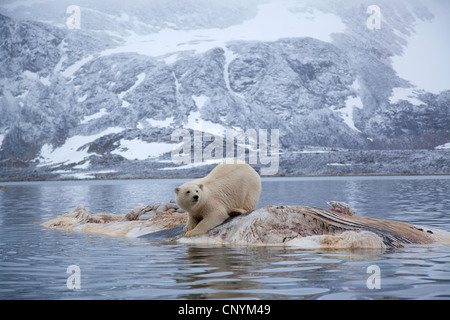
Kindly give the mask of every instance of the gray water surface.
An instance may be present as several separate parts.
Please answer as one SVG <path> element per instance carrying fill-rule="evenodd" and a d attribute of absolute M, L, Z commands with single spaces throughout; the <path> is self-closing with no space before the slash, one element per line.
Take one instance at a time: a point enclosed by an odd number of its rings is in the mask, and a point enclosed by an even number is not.
<path fill-rule="evenodd" d="M 376 250 L 306 250 L 278 247 L 209 246 L 178 244 L 160 244 L 141 239 L 125 239 L 106 236 L 50 230 L 40 226 L 42 222 L 72 210 L 79 204 L 84 204 L 87 210 L 97 212 L 126 213 L 135 207 L 170 200 L 173 196 L 173 188 L 187 180 L 160 180 L 76 181 L 1 183 L 0 194 L 0 299 L 241 299 L 450 299 L 450 246 L 438 244 L 412 246 L 400 249 Z M 303 205 L 327 207 L 326 200 L 346 201 L 353 206 L 361 216 L 398 220 L 442 229 L 450 231 L 450 176 L 424 176 L 420 177 L 331 177 L 309 178 L 263 178 L 263 190 L 259 205 Z M 80 289 L 70 289 L 66 283 L 71 274 L 66 271 L 71 264 L 80 267 Z M 370 266 L 379 267 L 379 288 L 370 289 L 373 275 L 367 271 Z"/>

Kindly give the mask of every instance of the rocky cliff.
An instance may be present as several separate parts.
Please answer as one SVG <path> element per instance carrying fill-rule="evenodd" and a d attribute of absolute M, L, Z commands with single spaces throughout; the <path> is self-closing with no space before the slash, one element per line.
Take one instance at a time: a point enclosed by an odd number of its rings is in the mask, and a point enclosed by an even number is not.
<path fill-rule="evenodd" d="M 449 173 L 450 109 L 450 90 L 429 92 L 400 77 L 393 66 L 392 58 L 402 55 L 417 24 L 422 21 L 433 22 L 434 13 L 421 2 L 379 1 L 383 16 L 380 29 L 371 29 L 366 25 L 368 2 L 347 2 L 315 1 L 310 3 L 250 1 L 244 5 L 237 1 L 157 1 L 147 4 L 137 1 L 128 6 L 115 2 L 108 9 L 104 2 L 81 5 L 81 29 L 69 29 L 64 23 L 69 15 L 65 11 L 69 2 L 50 2 L 46 5 L 34 5 L 35 15 L 30 17 L 15 3 L 0 5 L 0 179 L 178 176 L 202 174 L 209 166 L 184 166 L 174 171 L 170 153 L 177 144 L 170 138 L 175 129 L 184 128 L 191 132 L 196 128 L 220 134 L 227 130 L 279 129 L 280 167 L 277 174 Z M 294 29 L 300 22 L 312 29 Z M 264 20 L 264 14 L 273 14 L 274 21 Z M 284 19 L 289 32 L 281 28 Z"/>

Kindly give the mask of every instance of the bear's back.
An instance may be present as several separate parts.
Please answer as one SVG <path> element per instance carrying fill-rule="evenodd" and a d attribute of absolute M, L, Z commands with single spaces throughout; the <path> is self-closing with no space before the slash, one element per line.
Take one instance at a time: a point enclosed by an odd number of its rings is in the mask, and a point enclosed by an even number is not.
<path fill-rule="evenodd" d="M 225 206 L 230 208 L 239 207 L 254 208 L 258 202 L 261 191 L 261 180 L 258 173 L 250 166 L 244 163 L 234 164 L 227 164 L 226 163 L 218 166 L 214 169 L 204 178 L 199 180 L 199 182 L 204 183 L 207 188 L 208 196 L 209 197 L 215 198 L 215 202 L 224 204 Z"/>

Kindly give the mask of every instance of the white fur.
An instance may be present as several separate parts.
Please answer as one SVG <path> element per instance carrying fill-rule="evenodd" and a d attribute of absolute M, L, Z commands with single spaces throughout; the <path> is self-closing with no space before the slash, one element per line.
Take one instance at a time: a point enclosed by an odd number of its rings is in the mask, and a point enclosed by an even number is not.
<path fill-rule="evenodd" d="M 205 233 L 216 226 L 220 224 L 228 218 L 230 214 L 243 213 L 255 209 L 259 200 L 261 189 L 261 181 L 257 172 L 250 165 L 243 163 L 236 163 L 232 164 L 221 164 L 211 171 L 206 177 L 186 183 L 179 187 L 175 188 L 177 204 L 183 209 L 189 213 L 189 218 L 186 226 L 184 229 L 187 237 L 193 236 Z M 194 199 L 198 196 L 198 202 Z"/>

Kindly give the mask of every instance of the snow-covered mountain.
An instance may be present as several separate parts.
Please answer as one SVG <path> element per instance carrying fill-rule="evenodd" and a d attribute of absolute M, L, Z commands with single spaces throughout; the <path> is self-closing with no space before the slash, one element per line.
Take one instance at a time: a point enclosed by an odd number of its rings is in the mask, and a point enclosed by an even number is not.
<path fill-rule="evenodd" d="M 2 1 L 0 12 L 0 178 L 129 177 L 190 175 L 202 173 L 209 161 L 176 167 L 169 154 L 178 144 L 170 138 L 175 129 L 183 128 L 220 134 L 227 130 L 279 129 L 280 155 L 279 174 L 406 173 L 450 173 L 450 59 L 450 46 L 445 36 L 450 27 L 446 17 L 450 12 L 450 5 L 444 1 L 377 1 L 380 20 L 370 1 L 221 0 L 89 1 L 52 1 Z"/>

